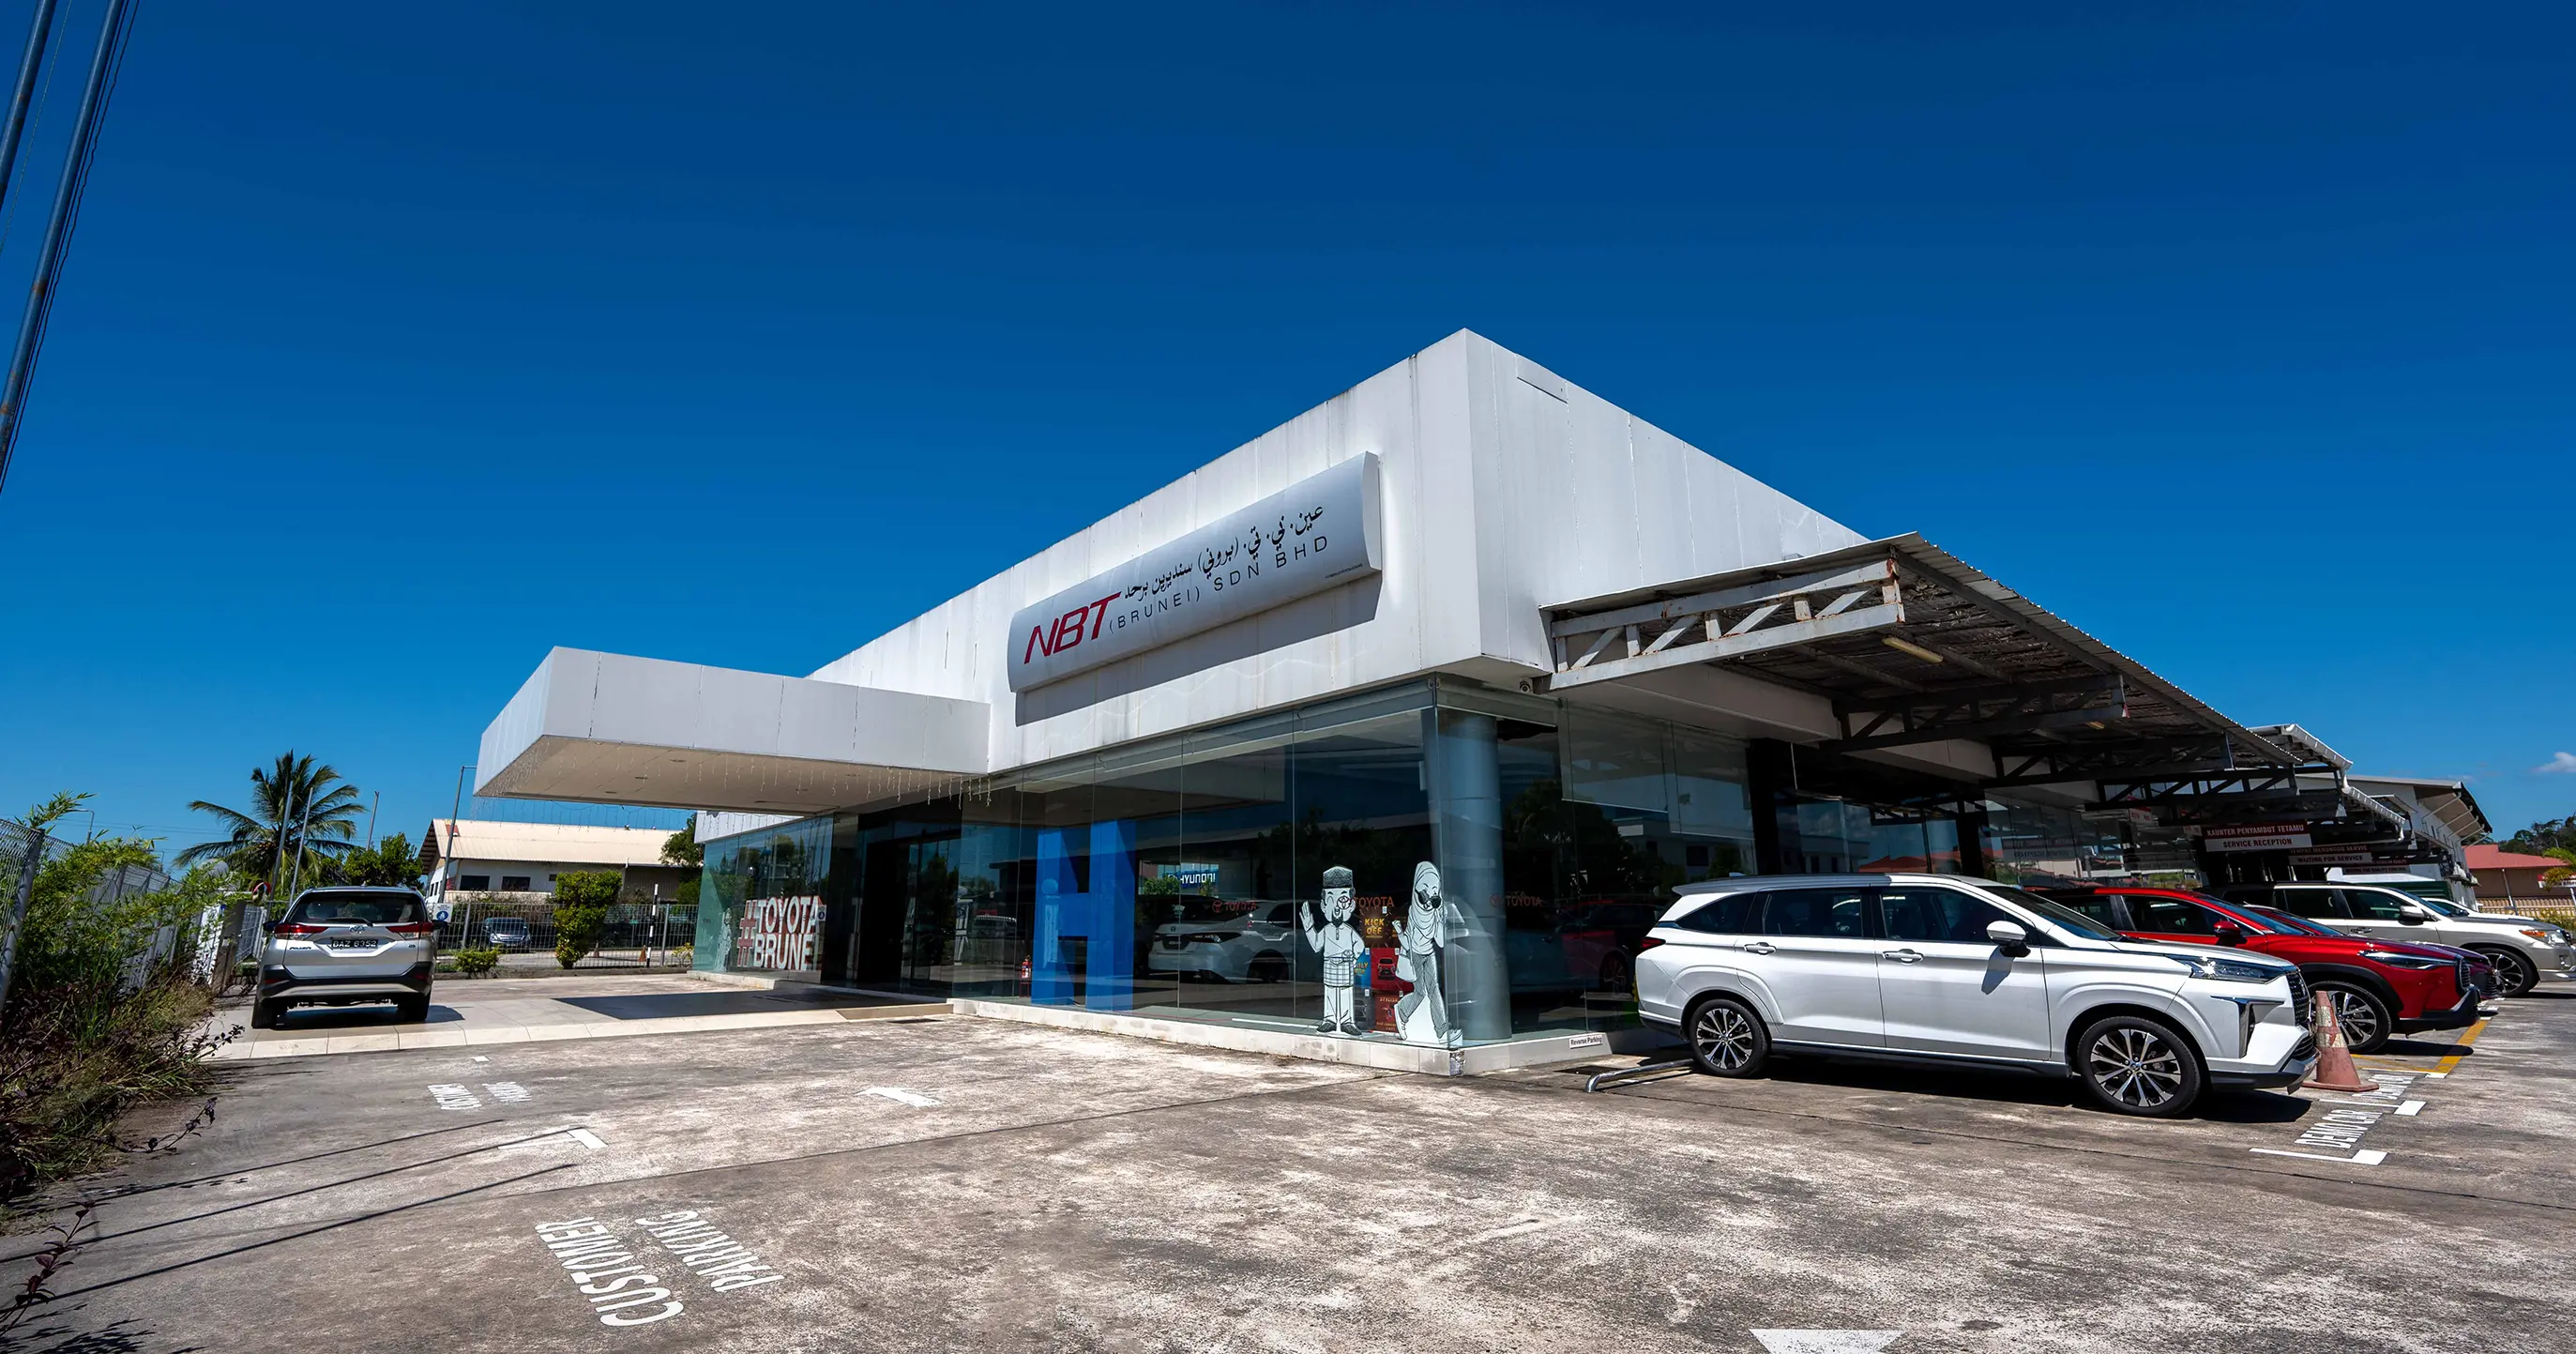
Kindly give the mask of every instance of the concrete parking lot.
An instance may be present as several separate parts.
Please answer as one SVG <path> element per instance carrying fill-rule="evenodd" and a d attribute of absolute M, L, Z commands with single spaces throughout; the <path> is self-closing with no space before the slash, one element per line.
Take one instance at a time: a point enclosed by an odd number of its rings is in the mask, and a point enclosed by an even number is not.
<path fill-rule="evenodd" d="M 560 975 L 536 979 L 453 980 L 436 984 L 427 1021 L 405 1021 L 390 1003 L 296 1007 L 283 1012 L 273 1030 L 249 1030 L 246 1004 L 235 1004 L 219 1014 L 214 1025 L 232 1036 L 213 1056 L 218 1061 L 693 1032 L 818 1023 L 910 1013 L 922 1008 L 884 998 L 810 987 L 757 990 L 719 986 L 680 975 L 635 974 L 614 976 Z"/>
<path fill-rule="evenodd" d="M 62 1297 L 20 1333 L 33 1350 L 1775 1350 L 2563 1351 L 2576 1346 L 2567 1300 L 2576 1232 L 2570 1072 L 2576 999 L 2514 1001 L 2469 1044 L 2416 1040 L 2366 1062 L 2389 1089 L 2381 1096 L 2226 1095 L 2182 1123 L 2124 1120 L 2087 1108 L 2056 1082 L 1810 1064 L 1750 1083 L 1680 1075 L 1590 1096 L 1583 1068 L 1446 1080 L 1189 1049 L 998 1022 L 917 1017 L 589 1040 L 331 1054 L 230 1064 L 215 1126 L 100 1188 L 99 1236 L 52 1285 Z"/>

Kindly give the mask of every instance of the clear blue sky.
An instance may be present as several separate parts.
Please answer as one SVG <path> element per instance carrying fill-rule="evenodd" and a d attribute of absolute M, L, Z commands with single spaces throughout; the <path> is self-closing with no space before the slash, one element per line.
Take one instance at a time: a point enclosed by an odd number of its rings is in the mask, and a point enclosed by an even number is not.
<path fill-rule="evenodd" d="M 0 805 L 93 789 L 100 823 L 189 839 L 188 799 L 241 800 L 249 768 L 292 745 L 383 795 L 389 830 L 442 813 L 481 729 L 551 644 L 801 673 L 1460 326 L 1480 330 L 1869 534 L 1918 529 L 2247 722 L 2299 720 L 2371 770 L 2469 776 L 2500 829 L 2576 811 L 2576 775 L 2531 771 L 2576 744 L 2568 586 L 2576 408 L 2576 177 L 2568 173 L 2576 21 L 2564 6 L 2245 5 L 1789 6 L 1399 4 L 1099 6 L 201 5 L 155 0 L 142 11 L 0 516 Z"/>

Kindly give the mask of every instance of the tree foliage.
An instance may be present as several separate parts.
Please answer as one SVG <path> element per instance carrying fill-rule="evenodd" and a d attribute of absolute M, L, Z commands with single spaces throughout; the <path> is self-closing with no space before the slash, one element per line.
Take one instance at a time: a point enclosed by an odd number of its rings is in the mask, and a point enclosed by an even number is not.
<path fill-rule="evenodd" d="M 688 825 L 668 837 L 661 848 L 661 859 L 666 864 L 677 867 L 700 867 L 703 863 L 703 848 L 695 836 L 695 818 Z"/>
<path fill-rule="evenodd" d="M 328 867 L 357 848 L 356 821 L 362 812 L 357 791 L 331 767 L 289 750 L 267 767 L 251 770 L 252 796 L 247 811 L 201 800 L 191 802 L 190 809 L 215 816 L 226 835 L 190 846 L 173 858 L 179 868 L 218 862 L 262 891 L 300 857 L 313 878 L 327 877 Z"/>
<path fill-rule="evenodd" d="M 568 970 L 595 950 L 606 925 L 609 908 L 617 899 L 622 879 L 616 871 L 578 871 L 559 874 L 555 882 L 556 957 L 560 966 Z"/>
<path fill-rule="evenodd" d="M 2543 820 L 2521 829 L 2503 844 L 2504 850 L 2525 854 L 2553 854 L 2553 850 L 2576 850 L 2576 815 L 2556 820 Z"/>
<path fill-rule="evenodd" d="M 211 1044 L 200 1023 L 211 1008 L 211 993 L 189 979 L 187 943 L 200 916 L 229 897 L 220 871 L 197 868 L 169 889 L 128 891 L 118 883 L 121 870 L 159 866 L 153 843 L 132 837 L 81 841 L 40 864 L 35 872 L 6 1010 L 0 1010 L 0 1196 L 12 1195 L 36 1183 L 87 1169 L 114 1155 L 117 1117 L 141 1098 L 202 1090 L 200 1060 Z M 39 825 L 57 820 L 83 797 L 58 795 L 30 816 Z M 164 928 L 177 928 L 179 943 L 156 962 L 147 959 Z"/>
<path fill-rule="evenodd" d="M 374 847 L 354 847 L 333 866 L 332 875 L 340 882 L 355 885 L 420 887 L 424 872 L 417 853 L 404 834 L 394 833 L 383 838 Z"/>

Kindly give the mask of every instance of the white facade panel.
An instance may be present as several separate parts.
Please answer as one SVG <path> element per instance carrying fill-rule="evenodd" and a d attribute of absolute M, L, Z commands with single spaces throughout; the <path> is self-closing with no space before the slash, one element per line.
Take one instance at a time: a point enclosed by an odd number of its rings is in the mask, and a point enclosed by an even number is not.
<path fill-rule="evenodd" d="M 776 812 L 915 787 L 914 773 L 1009 769 L 1446 670 L 1506 681 L 1551 670 L 1544 606 L 1856 544 L 1863 538 L 1527 359 L 1461 330 L 799 680 L 557 650 L 487 730 L 482 764 L 501 791 Z M 1372 454 L 1378 459 L 1378 572 L 1015 693 L 1009 684 L 1015 612 L 1234 515 L 1308 478 Z M 716 752 L 680 770 L 662 769 L 654 748 Z M 911 718 L 896 706 L 929 697 L 936 717 Z M 847 707 L 828 692 L 859 688 Z"/>
<path fill-rule="evenodd" d="M 1522 357 L 1464 330 L 1235 449 L 812 674 L 814 678 L 988 703 L 994 770 L 1041 762 L 1439 670 L 1491 671 L 1494 659 L 1540 674 L 1551 664 L 1539 611 L 1543 605 L 1854 544 L 1864 538 Z M 1380 458 L 1382 572 L 1017 694 L 1008 689 L 1014 614 L 1366 452 Z"/>

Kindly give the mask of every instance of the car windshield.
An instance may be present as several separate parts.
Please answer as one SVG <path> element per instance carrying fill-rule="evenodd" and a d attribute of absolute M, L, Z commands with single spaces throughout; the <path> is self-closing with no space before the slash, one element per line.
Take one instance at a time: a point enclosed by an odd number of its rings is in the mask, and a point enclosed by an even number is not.
<path fill-rule="evenodd" d="M 2320 936 L 2339 937 L 2345 934 L 2277 908 L 2248 905 L 2244 910 L 2258 917 L 2266 923 L 2288 932 Z"/>
<path fill-rule="evenodd" d="M 421 901 L 414 895 L 398 893 L 309 893 L 297 900 L 287 921 L 294 923 L 380 925 L 420 921 L 422 911 Z"/>
<path fill-rule="evenodd" d="M 2429 895 L 2415 894 L 2417 900 L 2440 915 L 2455 918 L 2475 915 L 2452 900 L 2435 898 Z"/>
<path fill-rule="evenodd" d="M 2106 928 L 2094 919 L 2034 892 L 2016 887 L 1988 884 L 1986 890 L 2030 911 L 2062 930 L 2083 939 L 2115 941 L 2123 938 L 2116 933 Z"/>

